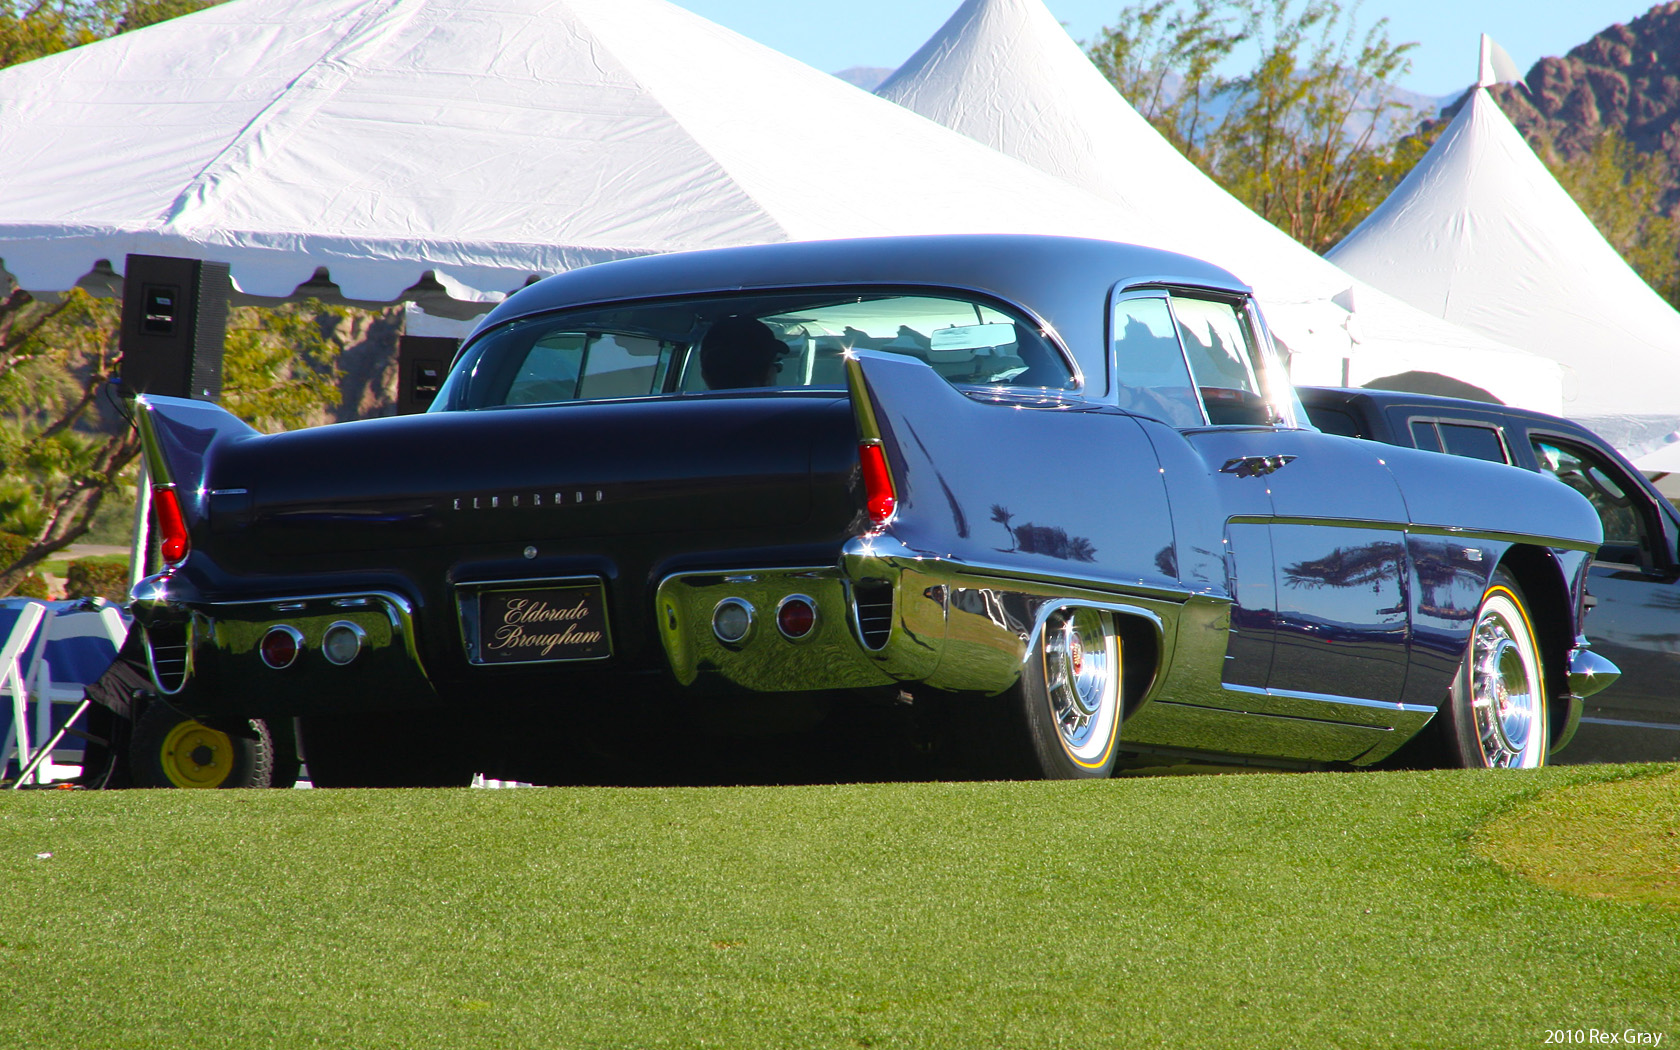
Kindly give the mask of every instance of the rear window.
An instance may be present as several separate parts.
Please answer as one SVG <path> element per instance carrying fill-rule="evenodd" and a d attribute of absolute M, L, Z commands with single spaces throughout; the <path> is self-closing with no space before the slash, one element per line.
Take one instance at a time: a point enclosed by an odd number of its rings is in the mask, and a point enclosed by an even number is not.
<path fill-rule="evenodd" d="M 1065 358 L 1030 321 L 1007 308 L 989 302 L 950 296 L 833 289 L 816 292 L 669 300 L 555 314 L 511 322 L 477 339 L 457 363 L 434 404 L 435 409 L 466 409 L 636 397 L 698 395 L 714 391 L 765 388 L 843 388 L 843 355 L 863 348 L 921 359 L 954 386 L 1033 390 L 1075 389 L 1077 377 Z"/>

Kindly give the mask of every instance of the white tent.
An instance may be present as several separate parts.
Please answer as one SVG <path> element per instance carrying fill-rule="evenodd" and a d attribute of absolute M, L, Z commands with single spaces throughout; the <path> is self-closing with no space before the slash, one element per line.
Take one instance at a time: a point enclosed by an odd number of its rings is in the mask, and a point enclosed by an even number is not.
<path fill-rule="evenodd" d="M 1349 277 L 1243 205 L 1182 156 L 1112 88 L 1039 0 L 967 0 L 945 25 L 878 90 L 878 94 L 1109 200 L 1136 223 L 1169 224 L 1164 246 L 1219 263 L 1254 287 L 1275 333 L 1292 353 L 1292 369 L 1298 382 L 1363 384 L 1399 373 L 1416 371 L 1450 376 L 1492 393 L 1508 403 L 1549 411 L 1560 408 L 1561 375 L 1555 364 L 1417 311 Z"/>
<path fill-rule="evenodd" d="M 1566 371 L 1563 414 L 1593 429 L 1633 459 L 1673 442 L 1680 427 L 1680 316 L 1634 273 L 1534 154 L 1485 89 L 1478 88 L 1432 148 L 1385 202 L 1328 255 L 1338 266 L 1430 313 L 1561 362 Z"/>
<path fill-rule="evenodd" d="M 1101 201 L 661 0 L 236 0 L 192 15 L 0 72 L 0 259 L 24 289 L 64 291 L 106 259 L 120 272 L 127 252 L 228 261 L 238 289 L 255 296 L 285 297 L 323 266 L 346 298 L 381 302 L 409 298 L 427 270 L 458 300 L 488 302 L 540 275 L 610 258 L 696 247 L 890 233 L 1038 231 L 1124 238 L 1130 230 Z"/>

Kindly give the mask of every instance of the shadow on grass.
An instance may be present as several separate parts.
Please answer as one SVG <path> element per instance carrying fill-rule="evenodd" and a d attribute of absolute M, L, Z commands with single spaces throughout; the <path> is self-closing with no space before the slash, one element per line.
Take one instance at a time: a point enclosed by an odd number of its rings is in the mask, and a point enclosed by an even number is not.
<path fill-rule="evenodd" d="M 1513 807 L 1478 830 L 1470 839 L 1473 851 L 1538 884 L 1577 896 L 1642 903 L 1680 912 L 1680 772 L 1666 765 L 1626 779 L 1576 785 L 1544 792 Z"/>

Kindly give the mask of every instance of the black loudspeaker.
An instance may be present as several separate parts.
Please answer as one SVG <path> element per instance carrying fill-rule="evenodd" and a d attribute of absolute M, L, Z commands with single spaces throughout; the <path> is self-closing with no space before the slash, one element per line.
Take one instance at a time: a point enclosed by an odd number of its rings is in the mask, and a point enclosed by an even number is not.
<path fill-rule="evenodd" d="M 181 258 L 129 254 L 126 259 L 120 347 L 122 351 L 121 384 L 129 392 L 215 401 L 221 394 L 223 353 L 231 288 L 229 264 Z"/>
<path fill-rule="evenodd" d="M 454 338 L 403 335 L 400 339 L 398 353 L 399 372 L 397 410 L 399 414 L 412 414 L 426 411 L 438 392 L 460 343 Z"/>

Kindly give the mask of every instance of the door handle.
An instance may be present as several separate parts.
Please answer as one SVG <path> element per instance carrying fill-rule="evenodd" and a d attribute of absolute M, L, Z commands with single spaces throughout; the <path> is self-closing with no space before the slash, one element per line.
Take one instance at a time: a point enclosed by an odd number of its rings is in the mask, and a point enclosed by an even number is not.
<path fill-rule="evenodd" d="M 1264 476 L 1275 472 L 1298 457 L 1290 455 L 1274 455 L 1270 456 L 1249 456 L 1230 459 L 1220 468 L 1220 472 L 1245 477 Z"/>

